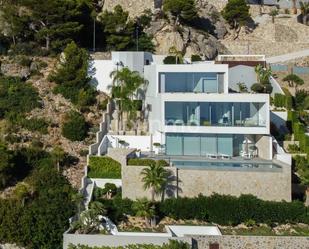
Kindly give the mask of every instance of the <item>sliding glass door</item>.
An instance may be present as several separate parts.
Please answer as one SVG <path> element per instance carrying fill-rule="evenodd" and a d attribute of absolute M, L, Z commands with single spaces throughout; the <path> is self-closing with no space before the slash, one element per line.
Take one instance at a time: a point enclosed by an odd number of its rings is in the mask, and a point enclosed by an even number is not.
<path fill-rule="evenodd" d="M 176 133 L 174 134 L 170 134 L 166 135 L 166 151 L 168 155 L 183 155 L 183 136 L 180 134 L 176 134 Z"/>
<path fill-rule="evenodd" d="M 211 134 L 193 134 L 167 133 L 166 136 L 166 153 L 169 155 L 201 156 L 214 155 L 221 155 L 238 156 L 240 151 L 239 150 L 240 144 L 242 140 L 235 137 L 240 135 L 219 134 L 221 135 Z"/>

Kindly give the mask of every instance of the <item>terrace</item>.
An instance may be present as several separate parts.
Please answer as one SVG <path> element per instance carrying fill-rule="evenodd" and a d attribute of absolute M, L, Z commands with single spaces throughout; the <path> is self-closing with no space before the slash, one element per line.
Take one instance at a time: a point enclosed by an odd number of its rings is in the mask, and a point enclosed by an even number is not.
<path fill-rule="evenodd" d="M 169 126 L 173 125 L 184 126 L 233 126 L 256 127 L 266 127 L 266 112 L 265 103 L 251 102 L 240 103 L 234 102 L 177 102 L 165 101 L 165 124 Z"/>

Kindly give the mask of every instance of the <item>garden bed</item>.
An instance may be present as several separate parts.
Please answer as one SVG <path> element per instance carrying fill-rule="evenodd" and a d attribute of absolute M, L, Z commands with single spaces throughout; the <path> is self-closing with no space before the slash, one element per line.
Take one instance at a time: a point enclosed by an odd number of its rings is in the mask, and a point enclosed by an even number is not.
<path fill-rule="evenodd" d="M 97 178 L 116 179 L 120 179 L 121 177 L 121 164 L 118 162 L 109 157 L 105 157 L 91 156 L 89 159 L 88 172 L 87 176 L 90 178 Z"/>

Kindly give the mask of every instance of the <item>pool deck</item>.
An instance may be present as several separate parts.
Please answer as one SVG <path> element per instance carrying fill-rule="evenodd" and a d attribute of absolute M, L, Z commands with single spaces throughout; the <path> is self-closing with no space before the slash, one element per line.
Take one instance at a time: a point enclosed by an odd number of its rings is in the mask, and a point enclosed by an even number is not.
<path fill-rule="evenodd" d="M 242 163 L 253 163 L 260 164 L 271 163 L 274 161 L 260 158 L 245 159 L 245 158 L 238 156 L 240 157 L 233 157 L 228 159 L 216 158 L 212 159 L 205 156 L 173 156 L 156 154 L 148 153 L 142 153 L 141 157 L 144 158 L 149 158 L 157 160 L 163 159 L 169 161 L 194 161 L 213 162 L 223 162 Z"/>

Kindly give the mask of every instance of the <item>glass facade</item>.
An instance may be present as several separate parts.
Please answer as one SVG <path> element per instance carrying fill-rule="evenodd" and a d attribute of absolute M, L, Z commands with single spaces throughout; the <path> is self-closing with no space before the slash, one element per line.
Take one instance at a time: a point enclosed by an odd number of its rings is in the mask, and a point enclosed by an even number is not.
<path fill-rule="evenodd" d="M 165 102 L 165 124 L 168 125 L 191 126 L 233 126 L 256 127 L 266 127 L 266 112 L 265 103 L 253 103 L 245 102 L 247 103 L 229 102 L 169 102 Z"/>
<path fill-rule="evenodd" d="M 178 133 L 166 133 L 166 155 L 174 155 L 197 156 L 218 155 L 239 156 L 244 149 L 245 143 L 245 135 L 240 134 L 236 135 L 230 134 L 200 134 Z"/>
<path fill-rule="evenodd" d="M 224 74 L 216 73 L 192 73 L 184 72 L 186 73 L 176 72 L 172 72 L 174 73 L 168 72 L 170 73 L 159 73 L 159 92 L 163 93 L 174 92 L 185 92 L 208 93 L 222 93 L 224 90 L 224 85 L 223 78 Z"/>

